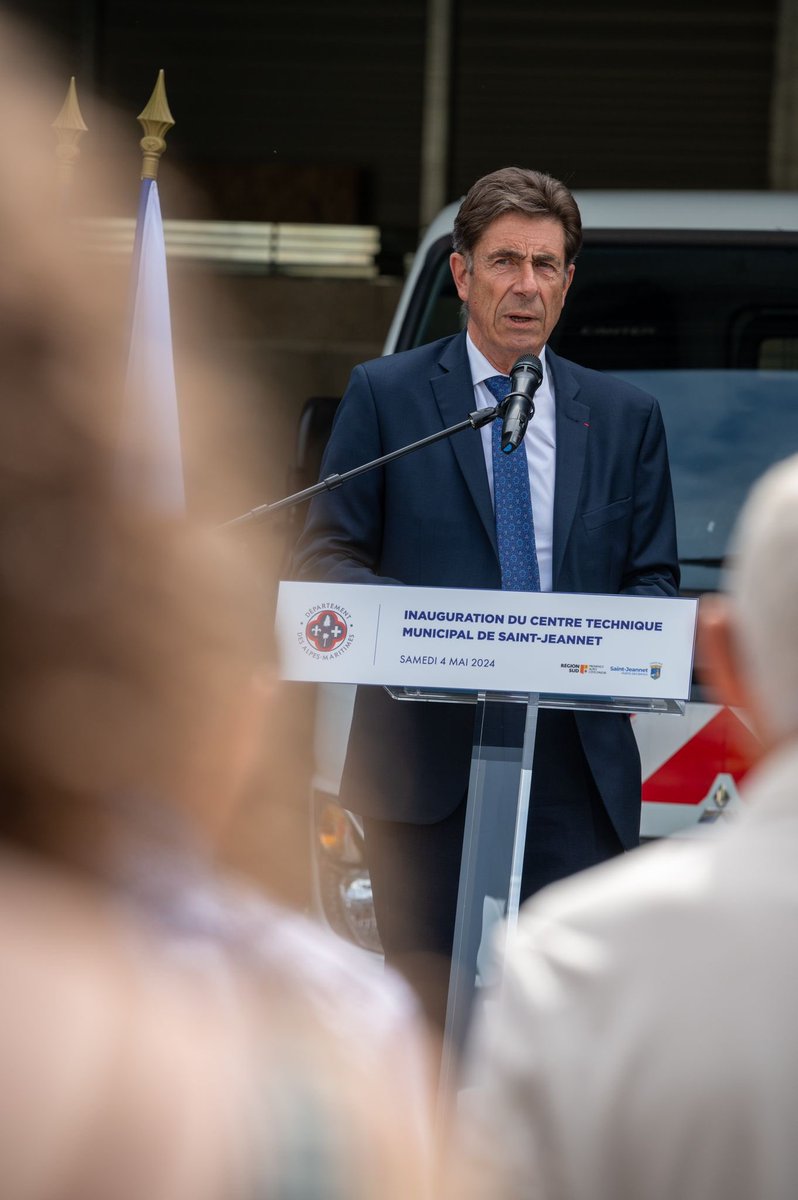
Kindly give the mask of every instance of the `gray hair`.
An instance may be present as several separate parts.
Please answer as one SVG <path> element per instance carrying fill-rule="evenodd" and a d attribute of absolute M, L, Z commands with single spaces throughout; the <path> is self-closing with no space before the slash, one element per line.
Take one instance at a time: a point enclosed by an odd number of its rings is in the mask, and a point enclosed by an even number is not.
<path fill-rule="evenodd" d="M 754 487 L 740 515 L 733 540 L 733 555 L 726 585 L 733 603 L 743 670 L 773 734 L 781 738 L 798 732 L 798 454 L 770 469 Z"/>
<path fill-rule="evenodd" d="M 580 212 L 573 196 L 565 184 L 545 173 L 519 167 L 506 167 L 493 172 L 477 180 L 464 198 L 454 222 L 453 237 L 453 248 L 470 262 L 474 248 L 482 235 L 491 223 L 507 213 L 516 212 L 532 217 L 551 217 L 561 224 L 564 234 L 566 265 L 573 263 L 582 245 L 582 229 Z"/>

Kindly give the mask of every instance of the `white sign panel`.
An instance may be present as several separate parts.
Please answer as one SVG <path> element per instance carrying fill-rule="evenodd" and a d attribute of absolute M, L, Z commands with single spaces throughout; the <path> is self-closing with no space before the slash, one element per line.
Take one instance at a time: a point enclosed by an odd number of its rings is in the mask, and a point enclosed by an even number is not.
<path fill-rule="evenodd" d="M 319 682 L 376 684 L 389 686 L 597 696 L 687 699 L 690 693 L 697 600 L 579 594 L 525 593 L 480 590 L 283 582 L 279 591 L 276 625 L 283 679 Z"/>

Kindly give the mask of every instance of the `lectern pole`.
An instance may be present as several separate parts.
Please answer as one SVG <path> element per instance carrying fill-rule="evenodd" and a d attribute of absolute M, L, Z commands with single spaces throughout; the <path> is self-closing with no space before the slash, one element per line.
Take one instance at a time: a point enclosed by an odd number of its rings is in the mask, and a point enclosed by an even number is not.
<path fill-rule="evenodd" d="M 539 694 L 529 694 L 526 709 L 524 735 L 518 789 L 516 815 L 507 906 L 507 920 L 508 932 L 516 927 L 518 918 L 530 796 L 531 792 L 532 770 L 539 709 Z"/>
<path fill-rule="evenodd" d="M 467 1030 L 477 987 L 490 985 L 493 972 L 489 949 L 491 926 L 504 916 L 511 927 L 517 922 L 525 845 L 539 696 L 531 693 L 525 704 L 522 744 L 497 744 L 496 732 L 504 726 L 500 716 L 508 704 L 506 698 L 478 693 L 465 825 L 442 1058 L 440 1096 L 444 1106 L 457 1085 L 456 1072 Z"/>

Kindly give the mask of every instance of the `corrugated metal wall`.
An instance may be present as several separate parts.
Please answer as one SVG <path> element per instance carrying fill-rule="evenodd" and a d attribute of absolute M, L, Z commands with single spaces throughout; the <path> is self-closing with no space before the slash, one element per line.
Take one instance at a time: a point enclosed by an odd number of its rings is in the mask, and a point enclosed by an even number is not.
<path fill-rule="evenodd" d="M 134 116 L 147 101 L 158 67 L 166 68 L 168 94 L 177 121 L 166 163 L 188 164 L 215 196 L 218 215 L 234 218 L 374 223 L 413 242 L 418 222 L 426 0 L 407 0 L 383 5 L 364 0 L 169 0 L 18 0 L 18 7 L 64 37 L 79 73 L 91 61 L 99 89 Z M 650 6 L 635 0 L 555 0 L 454 0 L 453 95 L 449 197 L 456 198 L 479 174 L 505 163 L 537 164 L 579 187 L 767 187 L 770 108 L 777 30 L 777 0 L 674 0 Z M 133 147 L 139 127 L 131 125 Z"/>
<path fill-rule="evenodd" d="M 523 0 L 460 0 L 455 62 L 455 101 L 451 191 L 454 198 L 483 172 L 510 163 L 539 166 L 579 187 L 648 187 L 767 188 L 768 133 L 777 0 L 674 0 L 648 5 L 636 0 L 562 0 L 546 4 Z"/>
<path fill-rule="evenodd" d="M 329 185 L 351 195 L 351 212 L 327 213 L 325 218 L 401 224 L 414 219 L 418 193 L 418 151 L 421 125 L 425 0 L 407 0 L 383 7 L 360 0 L 273 0 L 260 4 L 237 0 L 111 0 L 103 39 L 100 82 L 104 91 L 123 101 L 146 100 L 156 68 L 164 65 L 176 126 L 169 142 L 183 158 L 212 165 L 217 187 L 233 163 L 241 168 L 244 184 L 237 189 L 238 216 L 302 220 L 314 217 L 301 193 Z"/>

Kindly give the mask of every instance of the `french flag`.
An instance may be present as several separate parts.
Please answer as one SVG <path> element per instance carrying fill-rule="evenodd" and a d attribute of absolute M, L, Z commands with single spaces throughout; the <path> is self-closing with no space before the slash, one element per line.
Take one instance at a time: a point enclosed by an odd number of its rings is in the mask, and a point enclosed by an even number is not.
<path fill-rule="evenodd" d="M 123 423 L 123 484 L 133 499 L 165 514 L 175 514 L 185 510 L 185 493 L 173 351 L 165 244 L 157 181 L 151 178 L 143 178 L 141 188 L 132 263 L 132 316 Z"/>

